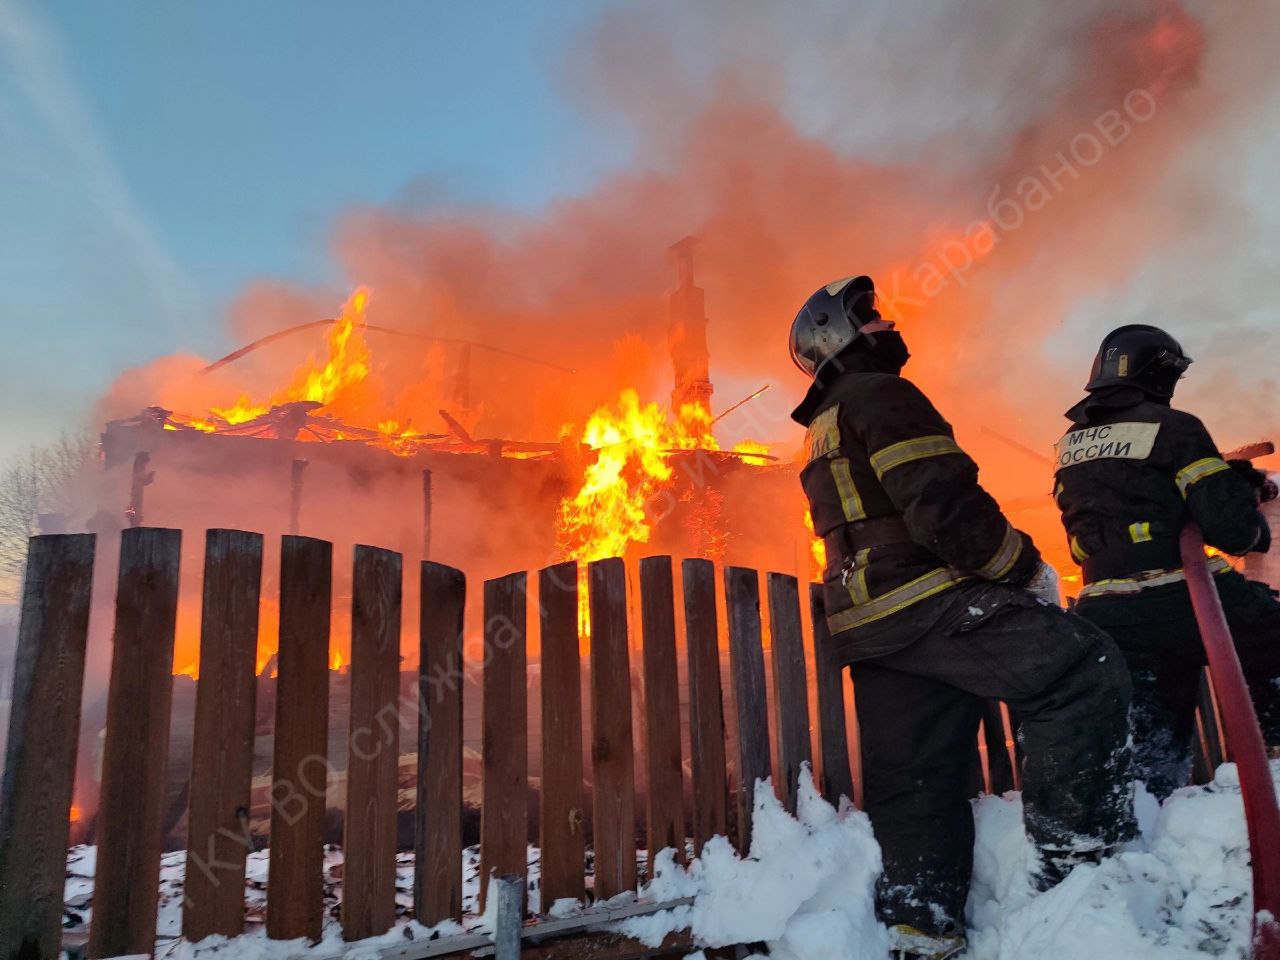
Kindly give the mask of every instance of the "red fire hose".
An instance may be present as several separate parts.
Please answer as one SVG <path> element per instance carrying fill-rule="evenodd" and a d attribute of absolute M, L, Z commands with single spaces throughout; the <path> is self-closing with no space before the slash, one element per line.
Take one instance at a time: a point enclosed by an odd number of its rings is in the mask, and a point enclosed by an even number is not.
<path fill-rule="evenodd" d="M 1280 960 L 1280 813 L 1261 732 L 1217 590 L 1208 571 L 1202 534 L 1194 524 L 1187 524 L 1181 536 L 1181 552 L 1190 595 L 1209 663 L 1211 680 L 1222 712 L 1222 720 L 1240 781 L 1252 859 L 1254 916 L 1253 934 L 1255 960 Z"/>

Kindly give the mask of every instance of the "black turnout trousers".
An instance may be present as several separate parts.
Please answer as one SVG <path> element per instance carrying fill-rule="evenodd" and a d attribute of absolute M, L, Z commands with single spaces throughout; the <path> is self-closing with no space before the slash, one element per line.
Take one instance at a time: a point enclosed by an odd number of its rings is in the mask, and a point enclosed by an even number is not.
<path fill-rule="evenodd" d="M 1201 670 L 1207 660 L 1186 586 L 1178 582 L 1129 596 L 1107 596 L 1080 600 L 1076 611 L 1112 636 L 1127 660 L 1133 682 L 1133 714 L 1136 775 L 1161 800 L 1189 781 L 1190 751 Z M 1280 603 L 1268 586 L 1229 571 L 1214 578 L 1266 743 L 1280 746 Z"/>
<path fill-rule="evenodd" d="M 878 894 L 880 916 L 888 924 L 904 923 L 937 933 L 961 929 L 972 869 L 974 830 L 969 792 L 971 760 L 984 700 L 1005 699 L 1020 720 L 1024 812 L 1028 833 L 1046 855 L 1094 851 L 1132 836 L 1128 738 L 1129 674 L 1111 638 L 1085 620 L 1039 602 L 1022 590 L 988 582 L 959 586 L 900 615 L 937 618 L 925 635 L 897 651 L 851 664 L 862 750 L 864 805 L 883 853 L 884 869 Z"/>

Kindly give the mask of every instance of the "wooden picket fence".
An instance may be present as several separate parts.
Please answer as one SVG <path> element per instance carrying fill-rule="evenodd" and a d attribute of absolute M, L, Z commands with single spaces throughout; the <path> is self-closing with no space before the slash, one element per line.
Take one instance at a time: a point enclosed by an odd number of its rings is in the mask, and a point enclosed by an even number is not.
<path fill-rule="evenodd" d="M 589 565 L 591 789 L 588 795 L 582 750 L 583 729 L 576 564 L 558 564 L 538 572 L 542 683 L 541 902 L 587 898 L 587 850 L 594 856 L 592 897 L 604 900 L 637 887 L 635 736 L 632 726 L 632 649 L 641 648 L 645 703 L 643 749 L 648 849 L 683 848 L 686 834 L 672 559 L 655 556 L 639 562 L 642 645 L 628 637 L 627 576 L 621 559 Z M 95 545 L 91 534 L 33 537 L 27 566 L 0 821 L 0 958 L 58 953 Z M 181 535 L 177 530 L 134 528 L 122 532 L 98 824 L 99 844 L 88 955 L 150 954 L 155 938 Z M 252 532 L 209 530 L 206 539 L 183 930 L 189 940 L 242 933 L 255 708 L 255 673 L 264 538 Z M 281 548 L 279 640 L 266 927 L 273 939 L 318 938 L 321 932 L 332 568 L 332 546 L 320 540 L 287 535 Z M 350 941 L 384 932 L 394 923 L 402 558 L 389 551 L 358 545 L 352 570 L 351 704 L 344 848 L 343 932 Z M 732 566 L 723 573 L 738 754 L 728 762 L 714 565 L 702 559 L 681 563 L 688 665 L 694 849 L 730 828 L 730 786 L 737 804 L 735 841 L 744 851 L 750 843 L 750 783 L 770 775 L 772 765 L 758 573 Z M 427 925 L 461 916 L 463 649 L 466 578 L 460 570 L 425 561 L 420 570 L 421 611 L 414 913 Z M 484 583 L 482 876 L 525 874 L 527 839 L 526 573 L 517 573 Z M 767 574 L 782 796 L 793 808 L 800 764 L 811 761 L 807 673 L 798 581 L 791 576 Z M 824 793 L 853 795 L 839 670 L 817 667 Z"/>
<path fill-rule="evenodd" d="M 730 833 L 739 850 L 749 849 L 753 784 L 772 773 L 776 742 L 779 798 L 793 811 L 802 764 L 813 764 L 826 798 L 854 797 L 843 673 L 824 657 L 821 590 L 811 584 L 808 599 L 817 636 L 804 637 L 799 583 L 789 574 L 765 574 L 773 697 L 768 696 L 758 573 L 728 566 L 721 577 L 727 621 L 729 677 L 722 678 L 715 567 L 704 559 L 682 561 L 692 808 L 686 812 L 682 757 L 676 603 L 671 557 L 650 557 L 639 562 L 640 643 L 629 637 L 627 571 L 619 558 L 588 565 L 590 704 L 582 704 L 577 566 L 563 563 L 539 571 L 542 778 L 540 791 L 541 903 L 587 898 L 587 850 L 594 858 L 592 898 L 604 900 L 637 888 L 636 755 L 642 754 L 648 851 L 674 846 L 683 858 L 688 823 L 695 855 L 712 836 Z M 30 540 L 0 816 L 0 958 L 57 956 L 62 932 L 64 880 L 94 562 L 93 535 L 51 535 Z M 141 526 L 122 532 L 97 835 L 99 839 L 88 956 L 151 954 L 155 944 L 181 533 Z M 207 531 L 182 933 L 190 940 L 242 933 L 255 710 L 255 668 L 264 543 L 260 534 L 218 529 Z M 331 543 L 288 535 L 282 541 L 279 584 L 279 638 L 266 929 L 272 939 L 321 936 L 332 566 Z M 402 557 L 390 551 L 357 545 L 352 578 L 349 758 L 345 805 L 343 934 L 350 941 L 382 933 L 394 924 L 398 746 Z M 437 562 L 420 564 L 419 685 L 415 834 L 414 915 L 425 925 L 461 917 L 465 575 Z M 483 588 L 483 707 L 481 877 L 526 874 L 528 839 L 526 572 L 487 581 Z M 985 763 L 988 790 L 1014 787 L 1008 726 L 996 704 L 986 718 Z M 640 650 L 645 707 L 639 752 L 632 717 L 632 654 Z M 816 690 L 818 757 L 811 756 L 809 676 Z M 583 770 L 584 709 L 590 709 L 590 771 Z M 722 690 L 728 690 L 736 716 L 727 719 Z"/>
<path fill-rule="evenodd" d="M 695 855 L 712 836 L 730 834 L 739 851 L 749 850 L 753 785 L 778 769 L 778 799 L 794 811 L 802 764 L 814 766 L 822 794 L 833 802 L 856 795 L 843 671 L 827 659 L 820 587 L 809 585 L 811 636 L 805 638 L 797 578 L 765 574 L 773 696 L 768 691 L 758 572 L 734 566 L 722 571 L 730 675 L 723 678 L 715 567 L 706 559 L 681 562 L 692 809 L 685 809 L 675 588 L 671 557 L 639 561 L 639 644 L 629 636 L 628 574 L 619 558 L 588 565 L 590 704 L 582 704 L 578 568 L 569 562 L 538 571 L 541 682 L 540 901 L 587 900 L 587 850 L 594 858 L 592 899 L 606 900 L 637 888 L 636 732 L 632 720 L 632 651 L 639 647 L 645 706 L 640 742 L 648 851 L 674 847 L 683 859 L 687 833 Z M 345 806 L 343 932 L 348 941 L 380 934 L 394 924 L 399 714 L 416 712 L 418 758 L 414 820 L 414 916 L 425 925 L 462 917 L 463 711 L 466 575 L 431 561 L 421 563 L 418 703 L 401 703 L 399 677 L 403 572 L 399 553 L 357 545 L 352 578 L 349 748 Z M 96 542 L 88 534 L 32 537 L 24 587 L 0 817 L 0 959 L 57 956 L 62 939 L 63 893 Z M 181 536 L 177 530 L 133 528 L 122 532 L 98 824 L 99 841 L 88 956 L 151 954 L 155 944 Z M 216 529 L 206 533 L 199 668 L 189 806 L 183 932 L 188 940 L 242 933 L 253 751 L 263 539 L 260 534 Z M 323 858 L 333 566 L 331 543 L 288 535 L 282 541 L 279 587 L 280 612 L 266 927 L 272 939 L 319 938 L 323 922 Z M 528 839 L 527 573 L 519 572 L 483 584 L 481 877 L 525 875 Z M 998 793 L 1019 786 L 1010 719 L 1002 704 L 990 703 L 975 752 L 976 786 Z M 1209 770 L 1225 753 L 1211 701 L 1198 714 L 1199 763 Z M 811 749 L 810 675 L 815 689 L 817 757 Z M 590 719 L 591 770 L 583 769 L 584 719 Z M 726 717 L 725 690 L 736 714 Z"/>

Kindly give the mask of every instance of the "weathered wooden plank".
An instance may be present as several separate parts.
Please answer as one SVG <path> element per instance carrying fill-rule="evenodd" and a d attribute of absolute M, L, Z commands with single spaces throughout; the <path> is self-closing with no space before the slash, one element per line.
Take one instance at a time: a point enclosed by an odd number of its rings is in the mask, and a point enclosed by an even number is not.
<path fill-rule="evenodd" d="M 1198 705 L 1203 717 L 1203 723 L 1209 747 L 1210 774 L 1215 773 L 1218 766 L 1232 759 L 1229 743 L 1226 738 L 1217 701 L 1217 697 L 1210 676 L 1209 667 L 1204 667 L 1200 673 Z"/>
<path fill-rule="evenodd" d="M 756 781 L 767 780 L 771 775 L 771 754 L 769 740 L 766 687 L 762 643 L 758 576 L 755 570 L 728 566 L 725 572 L 726 602 L 729 630 L 730 662 L 738 722 L 739 763 L 738 812 L 738 849 L 744 856 L 749 852 Z"/>
<path fill-rule="evenodd" d="M 56 957 L 60 948 L 70 810 L 72 803 L 96 537 L 90 534 L 37 536 L 30 539 L 20 616 L 3 782 L 0 794 L 0 958 Z"/>
<path fill-rule="evenodd" d="M 199 671 L 193 741 L 188 840 L 183 909 L 183 936 L 192 943 L 214 934 L 230 937 L 244 932 L 244 881 L 247 853 L 253 848 L 248 826 L 253 759 L 256 700 L 256 657 L 264 538 L 259 534 L 233 530 L 213 529 L 206 532 Z"/>
<path fill-rule="evenodd" d="M 528 814 L 526 644 L 526 574 L 518 573 L 484 583 L 484 643 L 482 765 L 481 860 L 481 903 L 487 897 L 490 875 L 527 875 Z"/>
<path fill-rule="evenodd" d="M 672 562 L 670 556 L 643 558 L 640 565 L 645 703 L 648 849 L 651 857 L 666 847 L 674 848 L 679 861 L 685 862 L 682 759 L 680 737 L 680 716 Z"/>
<path fill-rule="evenodd" d="M 398 802 L 400 629 L 403 583 L 401 554 L 358 544 L 354 550 L 352 601 L 350 720 L 348 741 L 347 800 L 344 823 L 344 889 L 342 919 L 344 940 L 353 941 L 384 933 L 395 923 L 396 825 Z"/>
<path fill-rule="evenodd" d="M 998 796 L 1014 789 L 1013 769 L 1007 744 L 1002 706 L 999 700 L 989 700 L 984 703 L 982 718 L 982 733 L 986 742 L 986 758 L 991 794 Z"/>
<path fill-rule="evenodd" d="M 178 593 L 181 534 L 178 530 L 136 527 L 122 532 L 99 812 L 100 829 L 88 955 L 95 958 L 129 954 L 152 954 L 155 940 L 172 688 L 172 668 Z"/>
<path fill-rule="evenodd" d="M 1010 707 L 1007 702 L 1001 701 L 1000 706 L 1003 732 L 1006 751 L 1010 764 L 1013 790 L 1021 791 L 1022 787 L 1021 773 L 1023 758 L 1021 749 L 1018 743 L 1018 736 L 1020 720 Z"/>
<path fill-rule="evenodd" d="M 728 785 L 726 766 L 725 727 L 721 679 L 713 563 L 707 560 L 691 559 L 682 562 L 682 569 L 689 679 L 690 730 L 694 850 L 697 855 L 711 836 L 726 834 Z"/>
<path fill-rule="evenodd" d="M 604 929 L 616 920 L 602 922 L 598 920 L 584 924 L 586 931 L 550 936 L 544 941 L 539 934 L 542 923 L 526 924 L 521 932 L 520 960 L 673 960 L 690 955 L 695 946 L 692 934 L 687 931 L 668 934 L 657 947 Z M 474 957 L 493 957 L 496 946 L 493 938 L 484 934 L 471 933 L 432 939 L 408 940 L 378 949 L 369 955 L 378 960 L 445 960 L 469 960 Z M 702 950 L 709 960 L 727 960 L 749 952 L 741 947 Z M 346 960 L 342 955 L 327 955 L 317 960 Z M 676 905 L 686 905 L 676 900 Z"/>
<path fill-rule="evenodd" d="M 308 537 L 284 536 L 281 547 L 278 670 L 276 700 L 269 871 L 268 875 L 267 932 L 271 939 L 320 938 L 323 919 L 323 830 L 328 769 L 328 676 L 332 586 L 332 544 Z"/>
<path fill-rule="evenodd" d="M 551 907 L 557 899 L 585 899 L 585 794 L 583 777 L 581 664 L 578 631 L 578 564 L 565 562 L 540 571 L 539 594 L 541 625 L 542 783 L 540 802 L 541 893 L 544 909 Z"/>
<path fill-rule="evenodd" d="M 462 571 L 437 563 L 421 563 L 420 644 L 417 797 L 415 816 L 415 914 L 420 923 L 430 926 L 447 919 L 459 919 L 462 911 L 461 858 L 463 695 L 464 677 L 463 652 L 466 579 Z"/>
<path fill-rule="evenodd" d="M 1210 750 L 1207 732 L 1205 728 L 1203 711 L 1197 707 L 1194 716 L 1194 733 L 1192 741 L 1192 758 L 1191 783 L 1197 785 L 1207 783 L 1213 778 L 1210 766 Z"/>
<path fill-rule="evenodd" d="M 767 581 L 772 647 L 772 660 L 777 717 L 778 745 L 784 806 L 793 814 L 796 808 L 799 779 L 803 764 L 813 764 L 809 722 L 808 690 L 797 578 L 777 573 L 768 573 Z"/>
<path fill-rule="evenodd" d="M 841 796 L 854 797 L 853 780 L 850 765 L 843 682 L 843 668 L 832 657 L 829 630 L 827 626 L 822 584 L 809 584 L 809 595 L 813 634 L 821 763 L 820 789 L 822 794 L 830 803 L 838 805 Z"/>
<path fill-rule="evenodd" d="M 591 633 L 590 663 L 592 700 L 593 826 L 596 899 L 608 899 L 636 886 L 634 757 L 628 639 L 625 572 L 622 559 L 612 558 L 591 563 L 588 572 Z"/>

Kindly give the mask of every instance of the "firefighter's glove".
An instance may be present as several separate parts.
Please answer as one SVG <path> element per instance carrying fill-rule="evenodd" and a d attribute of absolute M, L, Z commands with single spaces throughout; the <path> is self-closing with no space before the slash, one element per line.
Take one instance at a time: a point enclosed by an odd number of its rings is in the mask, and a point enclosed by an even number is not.
<path fill-rule="evenodd" d="M 1255 468 L 1249 460 L 1241 459 L 1233 459 L 1226 462 L 1253 487 L 1259 503 L 1265 503 L 1275 499 L 1280 495 L 1280 491 L 1275 480 L 1263 471 Z"/>
<path fill-rule="evenodd" d="M 1057 571 L 1051 566 L 1042 560 L 1031 578 L 1023 587 L 1045 605 L 1061 606 L 1059 577 Z"/>

